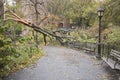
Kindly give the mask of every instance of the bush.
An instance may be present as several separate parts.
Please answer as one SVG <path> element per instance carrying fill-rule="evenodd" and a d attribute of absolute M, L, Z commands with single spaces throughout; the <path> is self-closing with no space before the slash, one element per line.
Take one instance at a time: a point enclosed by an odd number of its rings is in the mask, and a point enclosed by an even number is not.
<path fill-rule="evenodd" d="M 41 55 L 42 57 L 42 52 L 43 54 L 42 50 L 41 50 L 37 48 L 36 47 L 34 43 L 34 40 L 31 34 L 29 32 L 29 36 L 22 37 L 18 36 L 19 34 L 20 36 L 21 30 L 20 25 L 18 24 L 13 25 L 15 24 L 12 22 L 8 22 L 10 23 L 7 23 L 3 26 L 4 25 L 0 26 L 0 77 L 6 76 L 7 75 L 11 72 L 13 72 L 19 69 L 23 68 L 34 61 L 35 60 L 40 58 Z M 11 26 L 18 26 L 16 28 L 15 34 L 16 34 L 16 37 L 15 35 L 11 34 L 14 33 L 14 29 L 12 32 L 11 28 L 12 30 Z M 13 38 L 14 36 L 15 36 L 15 38 Z"/>

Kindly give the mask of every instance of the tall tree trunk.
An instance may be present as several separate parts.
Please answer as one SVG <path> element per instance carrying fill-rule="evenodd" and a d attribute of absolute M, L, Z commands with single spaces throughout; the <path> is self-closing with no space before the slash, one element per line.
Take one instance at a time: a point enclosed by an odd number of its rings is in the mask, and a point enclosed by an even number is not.
<path fill-rule="evenodd" d="M 2 19 L 3 21 L 4 17 L 4 1 L 2 0 L 0 0 L 0 19 Z"/>
<path fill-rule="evenodd" d="M 38 7 L 37 3 L 38 5 L 38 0 L 35 0 L 35 7 L 36 19 L 36 25 L 39 25 L 39 20 L 38 22 L 39 16 L 38 9 L 37 5 Z M 35 39 L 37 49 L 39 47 L 38 40 L 38 32 L 36 32 Z"/>
<path fill-rule="evenodd" d="M 16 26 L 14 26 L 13 29 L 13 47 L 16 48 Z"/>

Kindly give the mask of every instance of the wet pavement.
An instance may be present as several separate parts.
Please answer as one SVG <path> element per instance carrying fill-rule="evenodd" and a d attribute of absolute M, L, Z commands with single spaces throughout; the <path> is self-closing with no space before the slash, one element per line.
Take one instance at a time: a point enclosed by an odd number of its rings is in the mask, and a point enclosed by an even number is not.
<path fill-rule="evenodd" d="M 100 64 L 101 62 L 100 60 L 96 60 L 94 56 L 89 55 L 81 51 L 77 51 L 72 49 L 63 48 L 59 47 L 55 47 L 45 46 L 47 47 L 43 47 L 43 49 L 45 52 L 45 56 L 44 56 L 39 60 L 36 63 L 36 64 L 30 67 L 24 69 L 12 74 L 3 80 L 120 80 L 119 78 L 120 74 L 119 72 L 116 72 L 116 70 L 112 70 L 109 66 L 104 63 L 102 65 Z"/>

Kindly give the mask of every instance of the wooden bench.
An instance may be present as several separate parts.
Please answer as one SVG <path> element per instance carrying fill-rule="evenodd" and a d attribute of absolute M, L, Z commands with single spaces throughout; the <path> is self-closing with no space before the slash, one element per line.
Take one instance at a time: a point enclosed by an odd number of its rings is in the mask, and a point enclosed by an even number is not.
<path fill-rule="evenodd" d="M 95 43 L 87 43 L 85 47 L 82 49 L 86 51 L 84 52 L 88 52 L 91 53 L 91 52 L 95 53 L 96 45 Z"/>
<path fill-rule="evenodd" d="M 102 57 L 103 61 L 107 63 L 112 69 L 119 69 L 120 71 L 120 52 L 119 52 L 115 50 L 111 49 L 111 52 L 107 55 L 106 59 L 105 57 Z"/>

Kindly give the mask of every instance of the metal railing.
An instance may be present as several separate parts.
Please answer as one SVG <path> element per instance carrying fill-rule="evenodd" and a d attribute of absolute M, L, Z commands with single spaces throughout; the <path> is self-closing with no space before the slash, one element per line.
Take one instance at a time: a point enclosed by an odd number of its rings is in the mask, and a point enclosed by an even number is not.
<path fill-rule="evenodd" d="M 83 48 L 88 46 L 92 46 L 96 45 L 95 50 L 95 54 L 99 53 L 98 52 L 98 44 L 96 43 L 83 42 L 75 41 L 71 41 L 73 42 L 68 42 L 67 45 L 68 47 L 73 48 L 83 49 Z M 108 43 L 101 43 L 101 56 L 104 57 L 102 56 L 107 57 L 108 56 L 112 48 L 113 49 L 119 51 L 120 51 L 120 47 L 119 49 L 118 45 L 114 44 L 115 45 Z"/>

